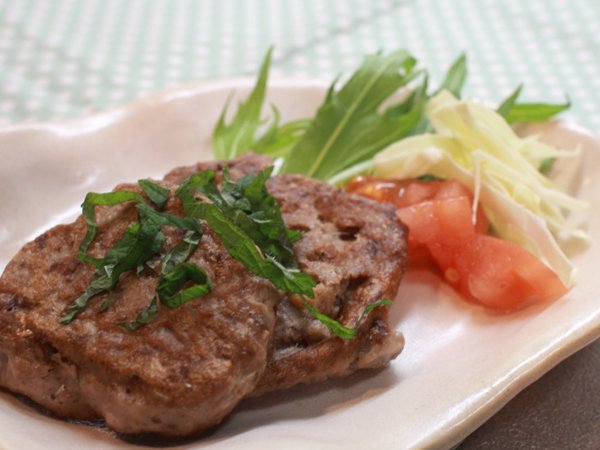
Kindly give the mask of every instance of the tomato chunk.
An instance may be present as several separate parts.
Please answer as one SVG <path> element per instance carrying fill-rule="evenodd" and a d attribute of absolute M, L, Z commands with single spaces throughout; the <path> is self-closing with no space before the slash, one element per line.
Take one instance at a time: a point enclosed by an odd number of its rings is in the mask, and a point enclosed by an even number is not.
<path fill-rule="evenodd" d="M 412 267 L 424 267 L 433 263 L 441 272 L 446 281 L 454 287 L 465 299 L 477 302 L 494 309 L 506 311 L 514 310 L 535 302 L 554 300 L 564 294 L 567 290 L 555 273 L 536 257 L 517 245 L 485 234 L 490 224 L 479 207 L 473 222 L 472 196 L 469 190 L 457 181 L 382 180 L 360 177 L 351 181 L 347 190 L 386 203 L 390 203 L 396 207 L 398 216 L 409 228 L 408 244 Z"/>
<path fill-rule="evenodd" d="M 499 310 L 514 310 L 532 303 L 554 300 L 565 293 L 566 289 L 556 274 L 533 255 L 518 245 L 489 236 L 479 234 L 461 251 L 456 254 L 454 265 L 459 275 L 458 288 L 461 293 L 468 295 L 485 305 Z"/>

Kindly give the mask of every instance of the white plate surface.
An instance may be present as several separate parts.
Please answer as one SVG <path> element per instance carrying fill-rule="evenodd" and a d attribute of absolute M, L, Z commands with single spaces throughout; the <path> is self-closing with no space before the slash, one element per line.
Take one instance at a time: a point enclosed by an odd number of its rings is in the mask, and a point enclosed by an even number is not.
<path fill-rule="evenodd" d="M 600 254 L 596 243 L 590 249 L 572 258 L 579 269 L 578 284 L 563 298 L 549 305 L 533 307 L 512 315 L 496 315 L 461 300 L 455 293 L 428 273 L 409 273 L 403 282 L 392 310 L 392 321 L 406 335 L 406 349 L 386 370 L 358 374 L 347 379 L 294 390 L 243 403 L 217 431 L 200 439 L 176 444 L 173 448 L 250 449 L 353 449 L 448 448 L 460 441 L 523 389 L 553 366 L 600 335 L 600 297 L 596 275 Z M 24 243 L 51 225 L 71 221 L 78 213 L 79 205 L 87 191 L 108 191 L 119 183 L 146 177 L 160 177 L 172 168 L 210 158 L 210 134 L 225 101 L 234 87 L 243 99 L 250 85 L 248 81 L 230 81 L 183 88 L 154 96 L 117 110 L 76 121 L 8 128 L 0 131 L 0 271 Z M 47 418 L 0 391 L 0 449 L 59 449 L 141 448 L 117 439 L 104 430 Z M 580 145 L 586 154 L 580 196 L 591 203 L 591 211 L 600 211 L 600 144 L 593 136 L 569 126 L 555 123 L 530 128 L 546 139 L 570 149 Z M 318 82 L 284 81 L 272 83 L 268 101 L 278 106 L 285 120 L 312 114 L 324 96 L 324 84 Z M 600 216 L 592 214 L 589 227 L 595 242 L 600 238 Z"/>

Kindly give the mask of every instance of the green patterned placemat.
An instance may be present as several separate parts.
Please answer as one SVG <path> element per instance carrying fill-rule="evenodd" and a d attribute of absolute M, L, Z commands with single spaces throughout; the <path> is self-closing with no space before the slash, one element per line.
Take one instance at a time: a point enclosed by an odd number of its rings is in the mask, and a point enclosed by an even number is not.
<path fill-rule="evenodd" d="M 209 79 L 254 74 L 263 55 L 270 44 L 275 46 L 273 74 L 330 79 L 355 68 L 365 53 L 406 47 L 428 68 L 435 79 L 462 50 L 469 56 L 468 93 L 493 102 L 503 98 L 519 83 L 525 83 L 524 99 L 560 102 L 567 93 L 575 105 L 569 114 L 582 124 L 598 131 L 600 126 L 600 0 L 346 0 L 125 0 L 0 0 L 0 124 L 15 123 L 79 116 L 111 107 L 168 87 Z"/>

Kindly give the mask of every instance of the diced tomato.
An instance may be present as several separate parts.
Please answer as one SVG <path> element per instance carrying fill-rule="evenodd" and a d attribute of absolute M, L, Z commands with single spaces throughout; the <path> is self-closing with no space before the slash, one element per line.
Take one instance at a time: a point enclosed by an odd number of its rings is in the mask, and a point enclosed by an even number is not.
<path fill-rule="evenodd" d="M 514 310 L 533 302 L 554 300 L 567 291 L 556 274 L 533 255 L 515 244 L 485 235 L 489 224 L 481 209 L 477 209 L 475 225 L 473 221 L 472 198 L 470 191 L 458 181 L 381 180 L 360 177 L 350 182 L 347 190 L 383 202 L 393 204 L 397 209 L 398 216 L 409 228 L 409 253 L 412 267 L 427 267 L 433 262 L 440 269 L 443 276 L 465 299 L 478 302 L 498 310 Z"/>
<path fill-rule="evenodd" d="M 516 244 L 486 235 L 477 234 L 474 238 L 461 252 L 456 254 L 454 265 L 459 275 L 458 290 L 464 295 L 468 295 L 489 307 L 502 310 L 514 310 L 532 303 L 549 301 L 557 299 L 565 293 L 566 289 L 556 274 L 533 255 Z"/>

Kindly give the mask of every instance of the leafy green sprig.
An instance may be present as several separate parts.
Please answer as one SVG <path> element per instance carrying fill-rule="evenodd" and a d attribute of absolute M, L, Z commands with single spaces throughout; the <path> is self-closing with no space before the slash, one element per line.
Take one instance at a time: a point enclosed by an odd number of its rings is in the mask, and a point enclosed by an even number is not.
<path fill-rule="evenodd" d="M 516 103 L 522 91 L 523 86 L 519 85 L 498 107 L 496 111 L 509 123 L 520 122 L 541 122 L 549 120 L 558 114 L 570 108 L 571 104 L 570 100 L 567 98 L 566 102 L 562 104 L 532 103 Z"/>
<path fill-rule="evenodd" d="M 365 61 L 339 90 L 334 81 L 314 118 L 304 118 L 281 124 L 278 110 L 273 106 L 273 120 L 263 133 L 265 121 L 260 117 L 267 89 L 268 72 L 272 54 L 271 48 L 264 60 L 255 86 L 247 100 L 241 103 L 237 113 L 228 124 L 225 120 L 226 106 L 213 133 L 214 150 L 216 158 L 231 158 L 250 150 L 283 159 L 282 172 L 298 173 L 325 180 L 333 184 L 338 184 L 357 174 L 368 173 L 373 167 L 372 157 L 386 146 L 402 138 L 432 131 L 423 108 L 429 98 L 442 90 L 449 90 L 459 99 L 468 75 L 466 54 L 462 54 L 452 63 L 438 88 L 431 93 L 427 92 L 428 79 L 427 72 L 417 67 L 415 58 L 402 49 L 387 55 L 378 53 L 366 57 Z M 521 91 L 520 85 L 497 109 L 509 123 L 541 121 L 551 118 L 570 107 L 570 101 L 563 104 L 525 103 L 516 102 Z M 415 95 L 396 101 L 391 100 L 403 89 L 411 89 Z M 382 105 L 392 103 L 382 112 Z M 418 81 L 417 86 L 411 86 L 412 81 Z"/>

